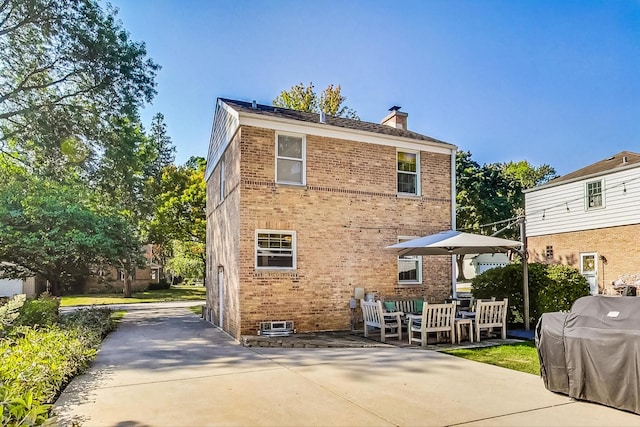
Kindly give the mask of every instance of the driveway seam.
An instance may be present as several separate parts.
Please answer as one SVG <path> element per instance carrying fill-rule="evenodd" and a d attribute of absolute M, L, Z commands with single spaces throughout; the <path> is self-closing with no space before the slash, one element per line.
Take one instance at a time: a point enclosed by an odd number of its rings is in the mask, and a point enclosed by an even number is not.
<path fill-rule="evenodd" d="M 499 415 L 481 418 L 476 419 L 447 425 L 446 427 L 463 426 L 472 423 L 489 420 L 497 419 L 520 414 L 539 411 L 541 410 L 570 405 L 577 403 L 573 401 L 568 402 L 540 407 L 508 413 Z"/>

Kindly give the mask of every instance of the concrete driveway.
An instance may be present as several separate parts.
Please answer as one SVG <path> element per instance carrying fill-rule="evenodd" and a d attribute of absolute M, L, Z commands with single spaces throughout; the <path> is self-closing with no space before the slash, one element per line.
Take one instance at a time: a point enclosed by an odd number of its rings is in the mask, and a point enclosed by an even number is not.
<path fill-rule="evenodd" d="M 348 348 L 342 349 L 244 348 L 186 309 L 166 306 L 128 312 L 117 331 L 108 337 L 91 369 L 70 384 L 54 406 L 61 425 L 70 425 L 75 421 L 86 426 L 316 426 L 606 426 L 638 426 L 640 417 L 604 406 L 576 401 L 547 391 L 539 377 L 416 348 Z"/>

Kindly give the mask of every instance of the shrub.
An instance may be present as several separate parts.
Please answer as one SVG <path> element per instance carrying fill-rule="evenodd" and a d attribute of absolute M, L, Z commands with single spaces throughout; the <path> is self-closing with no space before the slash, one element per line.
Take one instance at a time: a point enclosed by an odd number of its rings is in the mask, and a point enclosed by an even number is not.
<path fill-rule="evenodd" d="M 21 307 L 19 316 L 15 322 L 16 326 L 38 326 L 42 327 L 52 325 L 58 322 L 58 311 L 60 303 L 60 300 L 44 292 L 38 299 L 27 299 L 22 307 Z"/>
<path fill-rule="evenodd" d="M 26 295 L 22 294 L 18 294 L 13 297 L 0 305 L 0 337 L 1 339 L 12 326 L 14 322 L 20 315 L 20 311 L 26 300 Z"/>
<path fill-rule="evenodd" d="M 75 376 L 83 371 L 94 357 L 101 340 L 113 327 L 108 309 L 89 308 L 77 311 L 61 318 L 60 324 L 38 329 L 24 326 L 14 328 L 11 334 L 0 342 L 0 380 L 0 402 L 2 413 L 2 425 L 39 425 L 47 419 L 50 406 L 67 383 Z"/>
<path fill-rule="evenodd" d="M 590 290 L 589 285 L 585 277 L 580 274 L 577 269 L 564 265 L 549 265 L 547 268 L 547 273 L 550 279 L 549 285 L 539 291 L 537 302 L 538 310 L 542 313 L 556 311 L 565 311 L 570 309 L 574 301 L 583 296 L 588 295 Z"/>
<path fill-rule="evenodd" d="M 557 311 L 568 310 L 576 299 L 589 293 L 588 284 L 576 269 L 568 266 L 552 265 L 537 263 L 530 263 L 528 267 L 530 310 L 530 323 L 534 325 L 543 313 Z M 522 323 L 524 318 L 523 308 L 524 304 L 521 263 L 514 263 L 500 268 L 494 268 L 486 271 L 472 280 L 472 290 L 475 298 L 487 298 L 494 297 L 498 299 L 509 298 L 509 304 L 508 323 Z"/>
<path fill-rule="evenodd" d="M 158 283 L 152 282 L 150 282 L 147 289 L 150 290 L 166 290 L 170 289 L 170 283 L 165 278 L 161 278 Z"/>

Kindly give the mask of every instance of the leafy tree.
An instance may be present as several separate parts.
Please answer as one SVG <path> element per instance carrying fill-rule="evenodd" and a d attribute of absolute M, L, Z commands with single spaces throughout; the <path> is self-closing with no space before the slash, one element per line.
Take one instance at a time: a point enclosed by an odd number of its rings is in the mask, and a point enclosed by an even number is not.
<path fill-rule="evenodd" d="M 348 118 L 356 120 L 361 120 L 354 110 L 343 105 L 347 98 L 341 95 L 341 86 L 339 85 L 335 86 L 331 84 L 321 93 L 319 101 L 319 109 L 329 115 Z"/>
<path fill-rule="evenodd" d="M 176 149 L 168 133 L 163 114 L 157 113 L 152 120 L 150 131 L 148 136 L 149 144 L 148 150 L 149 156 L 145 170 L 145 176 L 150 179 L 155 183 L 160 183 L 163 168 L 174 163 Z"/>
<path fill-rule="evenodd" d="M 58 183 L 27 177 L 0 187 L 0 260 L 4 262 L 1 274 L 5 277 L 25 278 L 40 275 L 50 282 L 52 294 L 61 295 L 63 285 L 78 277 L 90 274 L 92 267 L 108 264 L 114 265 L 125 259 L 140 261 L 140 244 L 130 223 L 126 218 L 114 212 L 99 208 L 94 195 L 83 186 L 74 182 Z"/>
<path fill-rule="evenodd" d="M 183 166 L 177 167 L 172 165 L 164 168 L 161 183 L 162 191 L 156 201 L 156 206 L 154 216 L 150 226 L 150 237 L 153 242 L 168 246 L 172 243 L 174 250 L 177 246 L 171 242 L 178 241 L 184 247 L 189 249 L 191 256 L 199 259 L 203 278 L 206 270 L 206 257 L 203 249 L 205 244 L 206 236 L 206 188 L 204 177 L 206 162 L 202 157 L 193 157 Z M 176 265 L 176 254 L 174 253 L 172 262 Z"/>
<path fill-rule="evenodd" d="M 314 90 L 314 86 L 312 82 L 306 87 L 302 82 L 291 87 L 291 89 L 282 91 L 273 101 L 274 106 L 308 112 L 319 113 L 322 111 L 329 115 L 359 120 L 359 118 L 354 110 L 343 105 L 346 99 L 341 93 L 341 86 L 331 84 L 323 91 L 319 97 Z"/>
<path fill-rule="evenodd" d="M 204 243 L 200 242 L 183 241 L 175 240 L 172 243 L 172 256 L 167 262 L 167 270 L 174 276 L 179 276 L 187 278 L 204 279 L 203 261 L 206 255 L 206 249 Z"/>
<path fill-rule="evenodd" d="M 105 137 L 105 151 L 101 159 L 94 180 L 97 186 L 103 195 L 103 201 L 109 205 L 118 207 L 119 212 L 129 220 L 137 237 L 142 241 L 148 241 L 148 235 L 157 200 L 162 190 L 161 178 L 163 169 L 173 162 L 175 149 L 167 133 L 162 114 L 157 114 L 153 119 L 150 135 L 146 135 L 140 123 L 134 118 L 114 118 L 113 128 Z M 138 263 L 135 258 L 121 260 L 120 267 L 127 272 L 124 284 L 124 297 L 130 297 L 132 291 L 131 282 Z"/>
<path fill-rule="evenodd" d="M 523 190 L 543 183 L 555 176 L 555 170 L 547 165 L 535 167 L 525 161 L 504 163 L 496 163 L 480 165 L 472 159 L 470 151 L 458 151 L 456 155 L 456 221 L 458 229 L 474 232 L 482 232 L 482 226 L 523 215 L 524 211 L 524 199 Z M 518 230 L 514 228 L 507 228 L 502 232 L 501 237 L 512 238 L 518 238 Z M 463 265 L 463 256 L 458 256 L 457 260 L 458 268 L 458 280 L 464 280 Z M 491 232 L 499 230 L 497 225 Z M 500 227 L 508 225 L 504 223 Z"/>
<path fill-rule="evenodd" d="M 308 87 L 302 83 L 292 86 L 289 91 L 283 90 L 273 101 L 273 106 L 308 112 L 318 112 L 318 101 L 316 93 L 315 94 L 313 83 L 310 83 Z"/>
<path fill-rule="evenodd" d="M 130 116 L 145 102 L 149 102 L 155 94 L 155 76 L 159 67 L 147 58 L 144 44 L 130 40 L 127 32 L 115 18 L 116 12 L 109 5 L 103 10 L 96 0 L 5 0 L 0 2 L 0 151 L 32 167 L 44 163 L 52 170 L 68 161 L 79 163 L 83 167 L 88 167 L 102 149 L 101 138 L 104 131 L 110 128 L 115 117 Z"/>
<path fill-rule="evenodd" d="M 526 160 L 521 160 L 523 161 L 515 162 L 511 161 L 502 165 L 504 174 L 509 178 L 519 182 L 523 189 L 529 189 L 543 184 L 558 176 L 554 168 L 546 164 L 536 167 L 532 165 Z"/>

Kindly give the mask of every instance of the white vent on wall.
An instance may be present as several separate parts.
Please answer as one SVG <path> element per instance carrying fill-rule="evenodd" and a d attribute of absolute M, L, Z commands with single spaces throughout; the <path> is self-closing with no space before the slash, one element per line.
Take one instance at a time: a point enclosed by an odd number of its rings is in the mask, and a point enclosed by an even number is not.
<path fill-rule="evenodd" d="M 260 322 L 260 328 L 257 335 L 266 336 L 290 336 L 295 332 L 294 325 L 294 321 L 271 321 L 267 322 Z"/>

